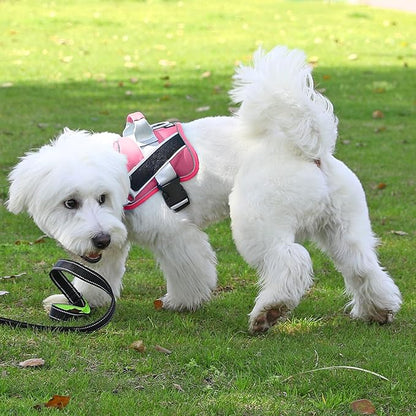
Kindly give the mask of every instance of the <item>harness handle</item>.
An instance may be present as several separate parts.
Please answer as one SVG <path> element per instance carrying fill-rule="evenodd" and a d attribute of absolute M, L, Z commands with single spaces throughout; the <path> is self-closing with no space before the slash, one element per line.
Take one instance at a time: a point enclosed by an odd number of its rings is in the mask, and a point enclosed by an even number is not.
<path fill-rule="evenodd" d="M 84 281 L 101 289 L 109 295 L 111 299 L 110 305 L 106 313 L 99 319 L 93 323 L 82 326 L 58 326 L 34 324 L 16 320 L 0 317 L 0 324 L 9 326 L 15 328 L 24 328 L 57 332 L 92 332 L 99 329 L 107 324 L 111 319 L 114 313 L 116 304 L 114 295 L 110 285 L 101 275 L 81 264 L 71 260 L 59 260 L 49 273 L 50 277 L 55 284 L 63 293 L 71 304 L 53 304 L 51 308 L 50 317 L 59 320 L 66 320 L 88 315 L 90 311 L 89 305 L 66 277 L 65 273 L 75 276 Z"/>

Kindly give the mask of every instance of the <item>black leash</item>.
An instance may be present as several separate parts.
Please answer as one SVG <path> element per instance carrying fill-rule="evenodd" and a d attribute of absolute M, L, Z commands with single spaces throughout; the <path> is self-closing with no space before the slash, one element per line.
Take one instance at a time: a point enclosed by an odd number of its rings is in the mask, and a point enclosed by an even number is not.
<path fill-rule="evenodd" d="M 89 305 L 64 274 L 67 273 L 80 279 L 101 289 L 109 295 L 111 299 L 110 305 L 106 313 L 98 320 L 90 324 L 82 326 L 58 326 L 34 324 L 0 317 L 0 324 L 7 325 L 14 328 L 26 328 L 40 330 L 45 330 L 59 332 L 92 332 L 99 329 L 107 324 L 114 313 L 116 304 L 114 295 L 110 286 L 104 278 L 94 271 L 79 263 L 69 260 L 59 260 L 54 266 L 49 274 L 52 280 L 63 293 L 70 303 L 68 304 L 53 304 L 49 316 L 54 319 L 59 320 L 66 320 L 89 315 L 90 310 Z"/>

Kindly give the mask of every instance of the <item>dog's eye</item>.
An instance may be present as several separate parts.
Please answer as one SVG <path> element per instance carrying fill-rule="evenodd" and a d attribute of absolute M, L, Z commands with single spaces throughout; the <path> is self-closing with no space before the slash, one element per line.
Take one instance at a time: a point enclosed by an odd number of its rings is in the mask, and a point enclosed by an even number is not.
<path fill-rule="evenodd" d="M 79 206 L 79 204 L 77 200 L 73 199 L 69 199 L 69 200 L 64 201 L 64 206 L 68 209 L 77 209 Z"/>
<path fill-rule="evenodd" d="M 98 203 L 101 205 L 105 203 L 106 199 L 106 195 L 105 194 L 101 194 L 103 195 L 100 195 L 98 199 Z"/>

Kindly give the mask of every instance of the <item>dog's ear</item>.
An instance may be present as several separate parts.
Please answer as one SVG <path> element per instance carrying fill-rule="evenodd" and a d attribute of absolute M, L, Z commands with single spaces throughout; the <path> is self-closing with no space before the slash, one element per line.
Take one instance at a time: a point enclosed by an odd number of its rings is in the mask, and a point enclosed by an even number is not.
<path fill-rule="evenodd" d="M 14 214 L 29 210 L 30 202 L 34 198 L 38 184 L 42 181 L 46 174 L 44 171 L 43 165 L 41 162 L 41 156 L 39 152 L 30 152 L 25 155 L 17 165 L 13 168 L 8 177 L 10 183 L 9 194 L 9 198 L 6 204 L 7 209 Z"/>

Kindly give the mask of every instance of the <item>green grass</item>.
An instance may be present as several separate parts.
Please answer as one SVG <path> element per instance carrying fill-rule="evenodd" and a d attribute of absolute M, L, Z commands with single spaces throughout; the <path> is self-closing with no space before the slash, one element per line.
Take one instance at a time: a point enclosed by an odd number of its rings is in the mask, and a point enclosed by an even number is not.
<path fill-rule="evenodd" d="M 62 415 L 353 415 L 350 403 L 361 398 L 372 400 L 378 415 L 416 414 L 414 375 L 416 371 L 414 353 L 416 326 L 415 255 L 416 224 L 415 139 L 416 36 L 415 15 L 347 5 L 341 2 L 291 1 L 209 1 L 64 1 L 0 1 L 0 201 L 7 200 L 7 173 L 23 153 L 48 141 L 64 127 L 121 132 L 127 112 L 142 110 L 152 122 L 174 117 L 185 121 L 206 115 L 227 114 L 230 103 L 227 94 L 235 64 L 247 61 L 259 43 L 267 49 L 279 44 L 302 48 L 315 63 L 315 82 L 333 102 L 341 124 L 336 154 L 358 173 L 366 190 L 374 230 L 381 239 L 380 258 L 403 292 L 404 304 L 393 326 L 381 326 L 352 321 L 342 312 L 346 301 L 342 280 L 328 259 L 311 247 L 317 283 L 286 323 L 276 326 L 266 336 L 252 337 L 247 333 L 247 317 L 257 291 L 255 274 L 240 258 L 233 245 L 228 222 L 213 225 L 208 231 L 219 260 L 219 290 L 210 303 L 194 314 L 155 311 L 152 301 L 164 293 L 164 282 L 149 253 L 135 246 L 128 261 L 123 294 L 111 324 L 92 335 L 55 334 L 0 328 L 0 415 L 38 415 L 33 407 L 50 399 L 55 394 L 72 396 Z M 51 265 L 66 254 L 48 238 L 39 244 L 30 244 L 42 234 L 26 215 L 14 216 L 0 205 L 0 276 L 26 272 L 22 277 L 0 281 L 0 289 L 11 292 L 1 298 L 0 315 L 48 324 L 41 307 L 41 300 L 55 291 L 47 276 Z M 38 356 L 46 361 L 42 368 L 20 369 L 18 362 Z M 388 377 L 389 382 L 373 375 L 336 366 L 356 366 Z M 129 345 L 140 338 L 148 348 L 143 354 L 130 349 Z M 166 356 L 155 349 L 158 344 L 173 351 Z M 372 119 L 375 109 L 383 112 L 384 119 Z M 321 367 L 335 367 L 330 370 L 300 374 Z M 55 414 L 56 409 L 42 410 L 46 414 Z M 390 231 L 406 231 L 403 237 Z M 210 106 L 204 113 L 195 110 Z"/>

